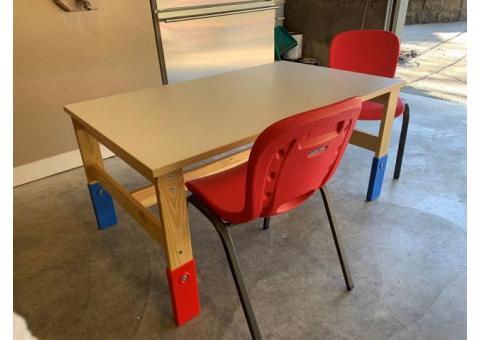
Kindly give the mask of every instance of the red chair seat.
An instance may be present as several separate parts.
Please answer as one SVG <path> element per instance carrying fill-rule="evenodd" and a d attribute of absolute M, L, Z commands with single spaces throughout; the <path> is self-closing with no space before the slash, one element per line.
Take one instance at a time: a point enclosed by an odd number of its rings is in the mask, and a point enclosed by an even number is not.
<path fill-rule="evenodd" d="M 384 106 L 383 104 L 371 101 L 366 101 L 362 103 L 362 108 L 360 113 L 359 120 L 381 120 L 383 116 L 383 110 Z M 403 101 L 399 98 L 396 106 L 395 117 L 402 115 L 405 109 L 405 105 Z"/>
<path fill-rule="evenodd" d="M 237 221 L 239 216 L 244 211 L 245 203 L 245 198 L 247 167 L 248 162 L 219 173 L 187 182 L 186 186 L 188 190 L 201 199 L 207 205 L 221 218 L 225 221 L 233 222 Z"/>

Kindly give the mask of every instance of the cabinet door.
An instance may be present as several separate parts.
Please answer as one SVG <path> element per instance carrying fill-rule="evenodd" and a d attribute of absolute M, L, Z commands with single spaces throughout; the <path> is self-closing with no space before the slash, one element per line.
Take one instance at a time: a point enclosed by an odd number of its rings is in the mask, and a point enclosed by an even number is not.
<path fill-rule="evenodd" d="M 160 27 L 167 74 L 169 84 L 259 65 L 274 62 L 274 17 L 275 13 L 273 9 L 227 15 L 217 15 L 210 17 L 189 18 L 188 20 L 160 21 Z"/>

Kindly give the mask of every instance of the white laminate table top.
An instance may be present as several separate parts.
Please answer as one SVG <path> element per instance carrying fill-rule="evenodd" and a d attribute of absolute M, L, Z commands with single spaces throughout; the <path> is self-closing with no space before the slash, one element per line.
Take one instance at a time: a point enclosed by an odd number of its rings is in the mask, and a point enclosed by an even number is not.
<path fill-rule="evenodd" d="M 92 100 L 66 105 L 65 111 L 95 134 L 102 143 L 133 158 L 142 167 L 143 173 L 150 173 L 154 177 L 194 163 L 218 153 L 252 141 L 267 126 L 285 117 L 326 105 L 355 96 L 367 100 L 399 88 L 405 83 L 401 80 L 368 75 L 303 64 L 282 61 L 186 82 L 140 90 Z"/>

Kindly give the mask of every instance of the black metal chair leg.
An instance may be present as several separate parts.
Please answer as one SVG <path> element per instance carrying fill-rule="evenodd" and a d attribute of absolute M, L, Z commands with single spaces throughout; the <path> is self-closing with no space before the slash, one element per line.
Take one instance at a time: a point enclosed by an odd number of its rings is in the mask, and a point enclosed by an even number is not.
<path fill-rule="evenodd" d="M 234 281 L 242 306 L 252 338 L 255 340 L 260 340 L 261 336 L 254 312 L 248 296 L 247 290 L 245 285 L 236 253 L 231 236 L 228 230 L 228 226 L 233 226 L 233 224 L 223 222 L 219 217 L 194 195 L 190 195 L 187 199 L 187 202 L 192 204 L 212 223 L 221 239 L 222 243 Z"/>
<path fill-rule="evenodd" d="M 405 104 L 405 110 L 403 114 L 402 122 L 402 126 L 400 135 L 400 139 L 397 154 L 394 173 L 394 179 L 399 179 L 401 170 L 402 163 L 404 152 L 407 134 L 409 122 L 409 117 L 410 113 L 409 106 L 408 104 Z"/>
<path fill-rule="evenodd" d="M 322 196 L 323 201 L 327 214 L 337 252 L 340 261 L 341 267 L 347 288 L 347 290 L 353 290 L 354 286 L 349 267 L 348 263 L 344 254 L 344 248 L 340 236 L 337 231 L 335 227 L 336 223 L 331 203 L 329 197 L 327 188 L 325 186 L 320 189 Z"/>
<path fill-rule="evenodd" d="M 194 195 L 187 197 L 187 201 L 195 206 L 212 224 L 215 228 L 221 240 L 229 265 L 242 306 L 252 338 L 255 340 L 260 340 L 261 336 L 254 312 L 248 296 L 247 290 L 245 285 L 236 253 L 231 236 L 227 228 L 234 225 L 228 223 L 224 223 L 219 217 Z"/>
<path fill-rule="evenodd" d="M 265 217 L 263 220 L 263 230 L 265 230 L 269 229 L 270 223 L 270 217 Z"/>
<path fill-rule="evenodd" d="M 255 340 L 261 339 L 261 335 L 259 329 L 256 319 L 247 291 L 240 268 L 238 260 L 231 236 L 226 226 L 221 221 L 213 224 L 214 225 L 221 239 L 233 277 L 235 284 L 239 296 L 252 338 Z"/>

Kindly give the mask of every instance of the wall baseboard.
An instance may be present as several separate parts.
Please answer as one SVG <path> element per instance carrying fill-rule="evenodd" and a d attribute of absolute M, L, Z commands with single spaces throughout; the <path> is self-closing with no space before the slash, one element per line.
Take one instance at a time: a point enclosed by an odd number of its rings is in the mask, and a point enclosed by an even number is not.
<path fill-rule="evenodd" d="M 58 173 L 72 169 L 83 165 L 79 150 L 77 149 L 30 163 L 14 167 L 13 172 L 13 187 L 17 186 L 50 176 Z M 107 158 L 115 156 L 111 151 L 102 145 L 101 146 L 102 158 Z"/>

